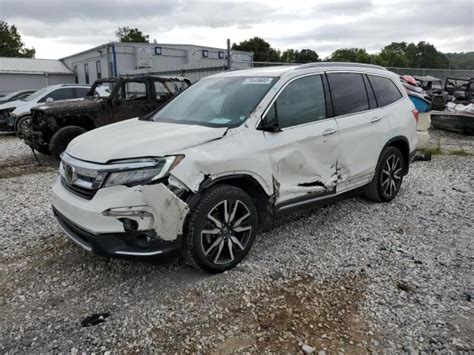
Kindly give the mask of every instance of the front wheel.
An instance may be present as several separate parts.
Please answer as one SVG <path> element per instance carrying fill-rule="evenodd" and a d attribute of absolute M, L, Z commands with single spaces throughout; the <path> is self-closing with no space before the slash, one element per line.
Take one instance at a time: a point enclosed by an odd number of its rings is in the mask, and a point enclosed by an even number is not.
<path fill-rule="evenodd" d="M 32 121 L 31 116 L 24 116 L 19 119 L 18 120 L 16 126 L 16 134 L 18 138 L 23 139 L 26 135 L 30 134 Z"/>
<path fill-rule="evenodd" d="M 184 241 L 184 250 L 186 261 L 201 268 L 206 271 L 212 273 L 222 272 L 235 266 L 246 256 L 254 241 L 257 227 L 257 210 L 250 196 L 241 189 L 227 185 L 219 185 L 205 192 L 191 214 L 188 221 Z"/>
<path fill-rule="evenodd" d="M 50 153 L 58 159 L 63 151 L 64 152 L 70 142 L 76 137 L 86 132 L 84 128 L 76 126 L 67 126 L 62 128 L 55 132 L 50 141 L 49 147 Z"/>
<path fill-rule="evenodd" d="M 366 197 L 377 202 L 387 202 L 392 200 L 398 193 L 402 184 L 405 165 L 404 159 L 402 154 L 398 148 L 389 146 L 383 150 L 377 165 L 374 177 L 371 183 L 366 186 L 365 191 Z"/>

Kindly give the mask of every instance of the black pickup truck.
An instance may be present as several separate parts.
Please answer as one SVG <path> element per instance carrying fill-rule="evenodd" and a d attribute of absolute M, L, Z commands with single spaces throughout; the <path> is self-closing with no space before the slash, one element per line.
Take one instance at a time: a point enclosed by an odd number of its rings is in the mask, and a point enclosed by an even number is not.
<path fill-rule="evenodd" d="M 146 74 L 140 75 L 124 76 L 99 79 L 93 84 L 89 92 L 83 100 L 79 101 L 59 102 L 42 105 L 31 109 L 31 119 L 22 137 L 27 145 L 39 152 L 45 154 L 52 154 L 58 157 L 66 148 L 69 142 L 78 135 L 98 127 L 135 117 L 144 116 L 156 110 L 171 98 L 184 90 L 191 85 L 190 79 L 180 77 L 171 77 Z M 99 96 L 97 93 L 111 93 L 106 96 Z M 108 90 L 96 90 L 104 85 Z"/>

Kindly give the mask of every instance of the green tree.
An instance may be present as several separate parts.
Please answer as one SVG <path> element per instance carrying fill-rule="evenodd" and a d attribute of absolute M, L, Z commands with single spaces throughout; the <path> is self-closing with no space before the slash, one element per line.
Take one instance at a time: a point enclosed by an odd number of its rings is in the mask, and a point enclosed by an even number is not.
<path fill-rule="evenodd" d="M 26 48 L 24 44 L 21 40 L 21 36 L 18 32 L 16 26 L 12 25 L 10 26 L 5 22 L 0 20 L 0 56 L 7 57 L 15 57 L 34 58 L 35 54 L 35 48 Z"/>
<path fill-rule="evenodd" d="M 339 49 L 333 52 L 330 57 L 330 61 L 341 62 L 346 62 L 367 63 L 371 63 L 372 59 L 370 55 L 367 53 L 365 49 L 361 48 L 346 48 L 342 49 Z"/>
<path fill-rule="evenodd" d="M 449 63 L 445 55 L 437 50 L 433 45 L 424 41 L 422 41 L 417 44 L 418 57 L 417 55 L 418 62 L 416 64 L 421 68 L 447 68 Z"/>
<path fill-rule="evenodd" d="M 382 49 L 380 56 L 382 56 L 382 60 L 386 66 L 399 66 L 414 68 L 448 68 L 448 60 L 445 55 L 439 52 L 432 44 L 422 41 L 417 44 L 413 43 L 399 42 L 393 42 Z"/>
<path fill-rule="evenodd" d="M 144 43 L 149 43 L 149 35 L 144 35 L 142 31 L 141 31 L 136 28 L 124 27 L 119 27 L 115 33 L 115 34 L 119 39 L 120 42 Z"/>
<path fill-rule="evenodd" d="M 449 62 L 449 67 L 452 69 L 461 69 L 474 70 L 474 52 L 463 52 L 459 53 L 446 53 L 445 55 L 447 58 Z"/>
<path fill-rule="evenodd" d="M 252 52 L 254 53 L 253 60 L 259 62 L 275 62 L 280 61 L 280 51 L 273 48 L 271 46 L 268 42 L 259 37 L 256 37 L 243 41 L 238 44 L 233 43 L 232 49 Z"/>
<path fill-rule="evenodd" d="M 396 50 L 390 49 L 386 47 L 377 55 L 373 55 L 373 63 L 387 67 L 400 67 L 404 68 L 409 66 L 407 57 L 404 53 Z"/>
<path fill-rule="evenodd" d="M 294 60 L 298 63 L 303 63 L 318 62 L 319 58 L 318 54 L 314 51 L 310 49 L 302 49 L 300 52 L 296 51 L 296 60 Z"/>
<path fill-rule="evenodd" d="M 283 62 L 291 63 L 295 63 L 297 62 L 296 58 L 298 51 L 293 49 L 288 49 L 284 51 L 281 54 L 280 60 Z"/>

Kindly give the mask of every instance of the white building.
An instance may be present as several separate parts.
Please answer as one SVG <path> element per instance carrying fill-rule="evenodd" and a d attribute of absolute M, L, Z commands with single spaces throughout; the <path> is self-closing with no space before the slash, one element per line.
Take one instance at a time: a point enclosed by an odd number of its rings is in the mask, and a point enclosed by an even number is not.
<path fill-rule="evenodd" d="M 203 77 L 223 71 L 227 68 L 227 49 L 195 45 L 179 44 L 137 43 L 111 42 L 57 60 L 16 58 L 0 58 L 0 94 L 4 94 L 21 89 L 41 88 L 48 85 L 74 82 L 84 84 L 92 84 L 96 79 L 104 77 L 149 72 L 162 74 L 186 76 L 194 82 Z M 252 67 L 253 53 L 231 50 L 231 69 L 246 69 Z"/>
<path fill-rule="evenodd" d="M 0 96 L 11 92 L 26 89 L 39 89 L 49 85 L 53 85 L 63 83 L 74 83 L 74 77 L 73 72 L 62 62 L 58 60 L 22 58 L 18 58 L 0 57 Z"/>
<path fill-rule="evenodd" d="M 94 82 L 97 78 L 144 72 L 150 72 L 175 75 L 184 75 L 195 81 L 205 76 L 222 71 L 227 66 L 227 53 L 226 49 L 195 45 L 177 44 L 134 43 L 112 42 L 69 56 L 59 59 L 75 73 L 75 82 L 85 84 Z M 231 69 L 246 69 L 252 67 L 253 53 L 231 50 Z"/>

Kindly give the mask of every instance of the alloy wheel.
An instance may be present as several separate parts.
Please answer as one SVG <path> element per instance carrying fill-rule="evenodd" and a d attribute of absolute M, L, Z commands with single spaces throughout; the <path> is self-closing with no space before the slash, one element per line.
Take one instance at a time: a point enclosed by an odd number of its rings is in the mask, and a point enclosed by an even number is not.
<path fill-rule="evenodd" d="M 386 159 L 382 173 L 381 185 L 383 193 L 388 197 L 393 197 L 398 191 L 400 187 L 402 180 L 402 166 L 400 157 L 395 155 L 391 155 Z"/>
<path fill-rule="evenodd" d="M 19 131 L 19 135 L 22 139 L 24 137 L 30 132 L 32 124 L 31 119 L 32 118 L 27 118 L 29 119 L 25 119 L 20 122 Z"/>
<path fill-rule="evenodd" d="M 204 227 L 201 231 L 201 249 L 206 259 L 213 264 L 224 265 L 232 262 L 244 252 L 249 242 L 252 231 L 251 216 L 249 208 L 239 199 L 233 200 L 227 199 L 220 202 L 213 207 L 207 215 L 206 223 Z"/>

